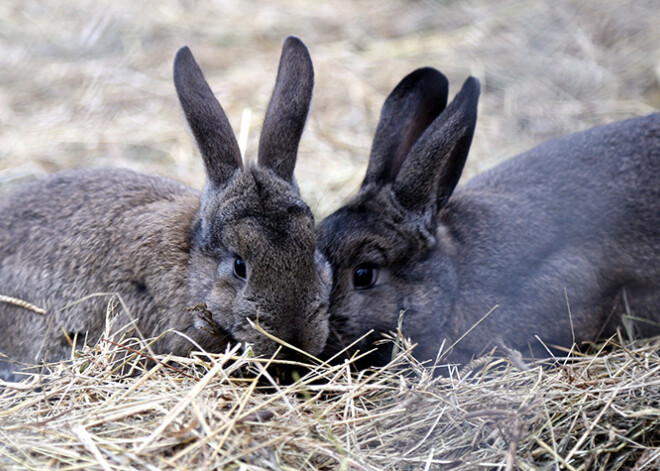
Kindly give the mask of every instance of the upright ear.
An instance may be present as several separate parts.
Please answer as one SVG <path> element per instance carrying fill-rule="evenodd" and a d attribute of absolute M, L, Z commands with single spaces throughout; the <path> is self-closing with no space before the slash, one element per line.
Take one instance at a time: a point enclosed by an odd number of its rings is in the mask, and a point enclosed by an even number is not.
<path fill-rule="evenodd" d="M 284 43 L 280 60 L 276 82 L 265 117 L 260 138 L 258 154 L 258 163 L 273 170 L 278 176 L 293 183 L 293 174 L 296 161 L 298 147 L 310 105 L 314 81 L 314 75 L 312 63 L 308 50 L 299 38 L 289 36 Z"/>
<path fill-rule="evenodd" d="M 411 148 L 423 132 L 446 107 L 448 94 L 448 81 L 442 73 L 432 68 L 420 68 L 407 75 L 394 89 L 387 98 L 382 108 L 379 122 L 374 138 L 366 175 L 362 185 L 373 183 L 381 185 L 393 181 Z"/>
<path fill-rule="evenodd" d="M 427 129 L 414 145 L 405 159 L 393 184 L 393 190 L 396 198 L 402 206 L 410 211 L 427 213 L 435 222 L 435 214 L 445 205 L 458 183 L 468 154 L 477 120 L 477 109 L 480 87 L 477 78 L 469 77 L 453 101 Z"/>
<path fill-rule="evenodd" d="M 228 181 L 237 169 L 242 168 L 242 162 L 239 147 L 230 124 L 222 108 L 205 79 L 201 70 L 188 47 L 184 46 L 177 52 L 174 62 L 174 82 L 180 103 L 199 150 L 204 160 L 207 176 L 210 182 L 217 186 L 221 186 Z"/>

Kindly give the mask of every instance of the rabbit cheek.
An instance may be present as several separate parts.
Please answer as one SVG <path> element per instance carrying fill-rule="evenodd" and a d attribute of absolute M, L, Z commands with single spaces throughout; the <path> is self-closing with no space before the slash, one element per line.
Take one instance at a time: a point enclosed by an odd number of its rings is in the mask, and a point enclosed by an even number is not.
<path fill-rule="evenodd" d="M 195 317 L 193 321 L 193 326 L 198 334 L 198 338 L 206 344 L 211 351 L 223 348 L 226 343 L 235 341 L 232 331 L 236 322 L 234 316 L 236 300 L 239 296 L 246 282 L 234 275 L 234 266 L 236 258 L 233 254 L 227 253 L 218 258 L 207 256 L 196 250 L 192 255 L 191 265 L 196 269 L 190 273 L 188 283 L 192 301 L 190 305 L 203 304 L 204 312 L 193 309 L 192 313 Z M 210 313 L 211 319 L 207 318 Z M 206 338 L 211 335 L 210 339 Z"/>
<path fill-rule="evenodd" d="M 383 334 L 396 329 L 398 314 L 398 300 L 396 294 L 388 288 L 391 273 L 385 268 L 379 268 L 377 275 L 366 269 L 366 264 L 345 271 L 342 282 L 345 290 L 336 290 L 337 293 L 342 291 L 346 294 L 339 296 L 335 295 L 331 303 L 335 315 L 331 316 L 332 328 L 342 332 L 347 344 L 364 335 L 371 330 L 375 332 L 373 336 L 360 343 L 360 349 L 370 348 L 373 341 L 381 339 Z M 370 282 L 377 276 L 376 282 L 372 284 Z M 365 288 L 364 284 L 371 285 Z"/>

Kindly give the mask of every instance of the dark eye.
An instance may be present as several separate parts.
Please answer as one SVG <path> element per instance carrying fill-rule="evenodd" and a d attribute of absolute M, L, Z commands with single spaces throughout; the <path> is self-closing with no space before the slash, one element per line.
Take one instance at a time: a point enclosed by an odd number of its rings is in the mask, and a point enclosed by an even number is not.
<path fill-rule="evenodd" d="M 236 256 L 234 260 L 234 262 L 233 267 L 235 276 L 241 279 L 245 280 L 247 276 L 247 268 L 246 264 L 243 259 L 237 256 Z"/>
<path fill-rule="evenodd" d="M 379 270 L 375 265 L 371 264 L 362 264 L 355 268 L 353 274 L 353 285 L 354 289 L 366 289 L 370 288 L 374 286 L 378 279 Z"/>

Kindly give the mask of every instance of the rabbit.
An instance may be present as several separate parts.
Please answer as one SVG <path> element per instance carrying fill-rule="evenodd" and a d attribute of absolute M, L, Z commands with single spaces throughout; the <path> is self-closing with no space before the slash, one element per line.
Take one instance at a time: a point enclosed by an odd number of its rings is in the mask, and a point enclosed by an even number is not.
<path fill-rule="evenodd" d="M 526 357 L 546 358 L 582 342 L 613 334 L 622 320 L 631 320 L 637 335 L 651 336 L 660 332 L 660 114 L 626 120 L 551 140 L 505 162 L 457 187 L 470 147 L 476 123 L 480 83 L 470 76 L 452 102 L 447 106 L 448 80 L 434 68 L 421 68 L 408 75 L 395 87 L 383 105 L 364 179 L 358 193 L 317 226 L 318 246 L 333 268 L 333 286 L 330 297 L 330 336 L 322 358 L 329 358 L 353 342 L 360 351 L 376 350 L 357 363 L 358 368 L 384 364 L 392 359 L 392 342 L 379 342 L 384 333 L 400 330 L 415 346 L 412 353 L 418 361 L 429 361 L 448 375 L 447 365 L 462 365 L 497 346 L 505 356 L 517 352 Z"/>
<path fill-rule="evenodd" d="M 16 379 L 17 364 L 66 359 L 72 348 L 66 338 L 96 342 L 104 328 L 109 296 L 95 293 L 118 294 L 142 336 L 151 337 L 170 331 L 153 346 L 156 352 L 186 355 L 199 347 L 211 352 L 223 351 L 229 343 L 250 344 L 257 355 L 274 355 L 279 344 L 254 329 L 251 323 L 258 323 L 269 333 L 313 356 L 322 352 L 329 332 L 327 308 L 331 282 L 330 268 L 316 247 L 313 214 L 301 199 L 293 174 L 300 139 L 310 105 L 314 76 L 309 51 L 299 39 L 291 36 L 284 41 L 275 87 L 265 116 L 258 151 L 258 163 L 243 166 L 237 142 L 227 118 L 188 47 L 181 47 L 174 60 L 174 84 L 185 117 L 204 162 L 207 180 L 201 192 L 172 181 L 123 169 L 67 171 L 23 185 L 0 201 L 0 294 L 41 306 L 47 313 L 42 316 L 15 304 L 0 303 L 0 360 L 0 377 Z M 121 326 L 130 320 L 127 316 L 115 325 Z"/>

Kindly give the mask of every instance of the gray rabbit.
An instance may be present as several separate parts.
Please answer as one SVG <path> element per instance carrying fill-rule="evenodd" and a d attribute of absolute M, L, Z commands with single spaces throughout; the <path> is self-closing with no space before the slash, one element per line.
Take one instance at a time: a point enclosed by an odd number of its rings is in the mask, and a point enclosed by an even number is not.
<path fill-rule="evenodd" d="M 386 99 L 375 136 L 366 175 L 358 194 L 320 223 L 317 229 L 319 247 L 331 263 L 335 275 L 330 301 L 330 336 L 324 356 L 329 356 L 373 329 L 374 333 L 357 345 L 364 352 L 387 331 L 395 331 L 402 312 L 402 332 L 418 345 L 414 352 L 419 360 L 434 360 L 443 344 L 444 360 L 463 363 L 494 346 L 507 346 L 527 355 L 548 356 L 547 348 L 562 347 L 612 334 L 625 315 L 639 336 L 660 333 L 660 113 L 595 128 L 550 141 L 512 159 L 456 188 L 469 150 L 476 123 L 479 81 L 469 77 L 451 104 L 447 105 L 448 80 L 437 70 L 424 67 L 405 77 Z M 391 357 L 391 345 L 381 344 L 365 364 L 382 364 Z"/>
<path fill-rule="evenodd" d="M 205 163 L 207 182 L 201 193 L 170 180 L 119 169 L 68 171 L 24 185 L 0 201 L 0 294 L 32 303 L 47 310 L 44 316 L 10 303 L 0 303 L 0 353 L 6 356 L 0 366 L 0 377 L 11 378 L 16 367 L 10 361 L 33 363 L 41 359 L 58 360 L 72 354 L 66 337 L 96 341 L 104 328 L 109 296 L 94 293 L 119 294 L 142 336 L 155 336 L 171 329 L 183 334 L 168 333 L 155 346 L 157 351 L 185 355 L 198 346 L 210 351 L 220 351 L 230 342 L 250 343 L 257 354 L 272 355 L 279 345 L 253 329 L 251 321 L 286 342 L 315 355 L 322 351 L 328 334 L 327 306 L 331 280 L 329 265 L 315 248 L 314 220 L 311 211 L 301 199 L 293 175 L 298 146 L 310 104 L 313 85 L 313 68 L 307 49 L 299 39 L 291 37 L 284 42 L 276 83 L 266 114 L 259 145 L 258 165 L 243 166 L 238 146 L 228 120 L 187 46 L 179 50 L 174 61 L 174 84 L 188 124 Z M 190 308 L 202 304 L 202 312 Z"/>

